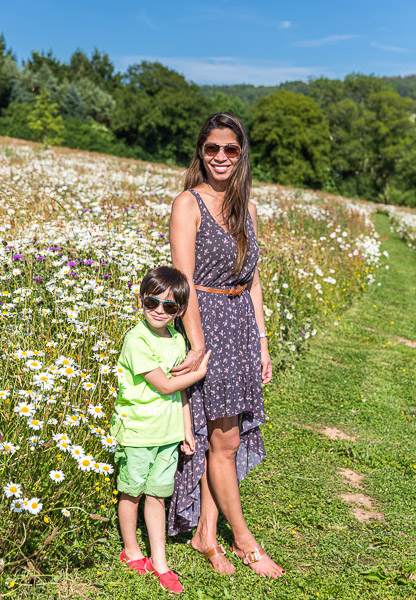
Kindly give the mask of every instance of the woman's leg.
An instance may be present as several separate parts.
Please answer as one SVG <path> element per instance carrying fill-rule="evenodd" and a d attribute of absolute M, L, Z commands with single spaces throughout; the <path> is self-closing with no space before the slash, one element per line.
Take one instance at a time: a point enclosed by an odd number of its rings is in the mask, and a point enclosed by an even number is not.
<path fill-rule="evenodd" d="M 125 493 L 122 493 L 119 503 L 118 509 L 119 523 L 124 545 L 124 551 L 129 560 L 134 561 L 144 558 L 144 556 L 140 549 L 137 539 L 137 521 L 138 507 L 141 497 L 141 495 L 137 497 L 132 497 Z"/>
<path fill-rule="evenodd" d="M 166 560 L 165 545 L 166 547 L 165 532 L 165 507 L 164 498 L 159 498 L 151 496 L 146 496 L 144 513 L 151 549 L 151 557 L 153 565 L 161 575 L 169 570 Z"/>
<path fill-rule="evenodd" d="M 204 553 L 209 549 L 218 544 L 216 537 L 217 529 L 218 511 L 218 507 L 212 492 L 207 475 L 207 460 L 205 466 L 205 471 L 200 483 L 201 489 L 201 512 L 196 531 L 194 536 L 191 541 L 191 545 L 202 553 Z M 221 573 L 233 574 L 235 569 L 231 562 L 222 554 L 218 554 L 210 558 L 213 569 Z"/>
<path fill-rule="evenodd" d="M 236 456 L 240 443 L 240 438 L 238 424 L 238 416 L 223 418 L 208 422 L 209 439 L 208 464 L 208 479 L 212 494 L 232 529 L 234 537 L 234 549 L 240 557 L 251 551 L 258 545 L 254 537 L 246 525 L 242 510 L 236 468 Z M 249 566 L 260 575 L 279 577 L 284 570 L 267 556 Z"/>

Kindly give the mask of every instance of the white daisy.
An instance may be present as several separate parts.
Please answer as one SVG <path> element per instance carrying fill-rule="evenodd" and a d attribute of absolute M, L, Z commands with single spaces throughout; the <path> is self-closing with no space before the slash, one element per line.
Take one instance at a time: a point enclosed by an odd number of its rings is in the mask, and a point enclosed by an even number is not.
<path fill-rule="evenodd" d="M 118 444 L 116 438 L 109 436 L 102 436 L 101 438 L 101 442 L 104 447 L 106 448 L 110 448 Z"/>
<path fill-rule="evenodd" d="M 56 365 L 59 366 L 65 367 L 68 366 L 72 366 L 74 363 L 74 359 L 69 357 L 66 357 L 62 355 L 56 360 Z"/>
<path fill-rule="evenodd" d="M 31 436 L 28 440 L 32 448 L 33 447 L 42 446 L 44 442 L 44 440 L 36 436 Z"/>
<path fill-rule="evenodd" d="M 62 368 L 58 370 L 59 374 L 63 375 L 69 379 L 74 377 L 77 375 L 77 371 L 71 366 L 66 366 L 68 367 Z"/>
<path fill-rule="evenodd" d="M 107 474 L 111 474 L 114 472 L 114 468 L 111 464 L 105 463 L 99 463 L 100 465 L 100 472 L 109 475 Z"/>
<path fill-rule="evenodd" d="M 102 374 L 107 375 L 111 373 L 111 367 L 108 365 L 101 365 L 100 372 Z"/>
<path fill-rule="evenodd" d="M 57 442 L 57 447 L 61 450 L 65 452 L 70 452 L 71 447 L 70 443 L 64 440 L 61 440 Z"/>
<path fill-rule="evenodd" d="M 58 422 L 56 418 L 50 418 L 47 422 L 48 425 L 56 425 Z"/>
<path fill-rule="evenodd" d="M 103 412 L 103 408 L 101 404 L 99 404 L 95 406 L 90 404 L 88 407 L 88 412 L 95 418 L 101 418 L 105 416 L 105 413 Z"/>
<path fill-rule="evenodd" d="M 38 370 L 42 368 L 42 363 L 38 360 L 34 359 L 36 360 L 28 360 L 26 363 L 26 365 L 29 369 L 34 370 Z"/>
<path fill-rule="evenodd" d="M 89 391 L 93 391 L 95 389 L 96 385 L 93 383 L 88 381 L 84 381 L 83 385 L 82 383 L 82 388 L 85 390 Z"/>
<path fill-rule="evenodd" d="M 68 415 L 65 420 L 64 423 L 64 425 L 68 425 L 72 427 L 77 426 L 80 424 L 81 420 L 78 415 L 74 415 Z"/>
<path fill-rule="evenodd" d="M 10 391 L 8 390 L 0 390 L 0 400 L 6 399 L 10 394 Z"/>
<path fill-rule="evenodd" d="M 74 458 L 79 459 L 86 455 L 86 454 L 82 446 L 77 445 L 79 446 L 72 446 L 71 450 L 70 451 L 71 454 Z"/>
<path fill-rule="evenodd" d="M 42 509 L 44 505 L 40 502 L 39 498 L 32 498 L 27 501 L 27 503 L 26 510 L 31 514 L 35 515 L 39 513 Z"/>
<path fill-rule="evenodd" d="M 53 434 L 53 436 L 52 437 L 54 441 L 58 441 L 63 440 L 69 443 L 71 443 L 71 441 L 69 437 L 68 437 L 66 433 L 56 433 L 58 434 Z"/>
<path fill-rule="evenodd" d="M 15 499 L 11 502 L 10 509 L 14 512 L 19 513 L 23 511 L 25 507 L 23 501 L 20 499 Z"/>
<path fill-rule="evenodd" d="M 3 487 L 4 494 L 5 494 L 7 498 L 9 498 L 13 496 L 17 498 L 19 498 L 21 494 L 21 485 L 18 484 L 13 482 L 9 482 L 6 486 Z"/>
<path fill-rule="evenodd" d="M 57 471 L 53 470 L 49 472 L 49 476 L 53 482 L 58 483 L 62 482 L 65 478 L 64 472 L 62 471 Z"/>
<path fill-rule="evenodd" d="M 27 423 L 30 428 L 36 431 L 42 428 L 44 422 L 36 419 L 28 419 Z"/>
<path fill-rule="evenodd" d="M 61 509 L 61 514 L 66 517 L 69 518 L 70 518 L 71 514 L 69 510 L 67 509 Z"/>
<path fill-rule="evenodd" d="M 17 404 L 18 405 L 14 408 L 14 412 L 15 412 L 21 416 L 28 417 L 34 416 L 33 415 L 35 411 L 35 408 L 33 404 L 24 402 L 21 402 Z"/>
<path fill-rule="evenodd" d="M 45 391 L 52 389 L 55 381 L 54 377 L 49 373 L 45 372 L 42 372 L 34 376 L 34 384 L 37 385 L 41 386 Z"/>
<path fill-rule="evenodd" d="M 87 456 L 83 456 L 79 461 L 78 459 L 78 465 L 80 470 L 88 472 L 92 470 L 93 466 L 93 460 Z"/>
<path fill-rule="evenodd" d="M 0 452 L 9 452 L 12 454 L 14 454 L 19 447 L 15 445 L 10 442 L 4 441 L 5 442 L 0 442 Z"/>

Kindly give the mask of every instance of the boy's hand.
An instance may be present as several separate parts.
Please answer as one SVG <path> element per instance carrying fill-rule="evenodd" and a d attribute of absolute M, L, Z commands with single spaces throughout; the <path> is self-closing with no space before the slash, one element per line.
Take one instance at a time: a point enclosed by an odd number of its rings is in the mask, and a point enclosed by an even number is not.
<path fill-rule="evenodd" d="M 182 443 L 180 447 L 181 451 L 186 455 L 190 455 L 194 454 L 196 446 L 194 437 L 192 433 L 193 432 L 185 432 L 185 439 Z"/>

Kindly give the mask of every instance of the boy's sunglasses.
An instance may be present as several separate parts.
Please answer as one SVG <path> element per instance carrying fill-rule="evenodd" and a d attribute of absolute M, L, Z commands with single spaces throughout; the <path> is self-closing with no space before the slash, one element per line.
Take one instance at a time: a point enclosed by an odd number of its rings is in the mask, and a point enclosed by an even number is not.
<path fill-rule="evenodd" d="M 206 143 L 203 147 L 203 151 L 205 155 L 211 157 L 215 157 L 219 152 L 221 148 L 222 148 L 227 158 L 237 158 L 240 154 L 241 150 L 239 146 L 235 144 L 220 145 L 213 143 Z"/>
<path fill-rule="evenodd" d="M 150 296 L 145 296 L 142 301 L 143 301 L 143 305 L 145 309 L 150 310 L 154 310 L 158 308 L 161 303 L 165 313 L 171 316 L 175 315 L 180 311 L 181 307 L 179 304 L 173 301 L 165 300 L 161 300 L 157 298 Z"/>

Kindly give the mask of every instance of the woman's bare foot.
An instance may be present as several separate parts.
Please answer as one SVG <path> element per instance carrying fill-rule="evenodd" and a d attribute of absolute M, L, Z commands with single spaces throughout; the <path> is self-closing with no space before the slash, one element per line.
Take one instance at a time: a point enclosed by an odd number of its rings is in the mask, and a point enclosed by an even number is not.
<path fill-rule="evenodd" d="M 249 560 L 254 560 L 247 565 L 259 575 L 265 577 L 278 578 L 285 574 L 284 569 L 275 563 L 266 553 L 262 554 L 265 551 L 260 552 L 261 548 L 255 540 L 253 536 L 251 536 L 251 540 L 244 541 L 240 540 L 239 545 L 235 540 L 233 544 L 232 549 L 239 558 L 244 559 L 250 553 Z M 258 552 L 254 552 L 256 548 Z"/>
<path fill-rule="evenodd" d="M 221 574 L 231 575 L 235 573 L 235 567 L 223 554 L 219 553 L 214 555 L 207 559 L 211 564 L 214 570 Z M 215 537 L 211 540 L 202 537 L 196 532 L 190 543 L 193 548 L 204 555 L 209 549 L 219 545 Z"/>

